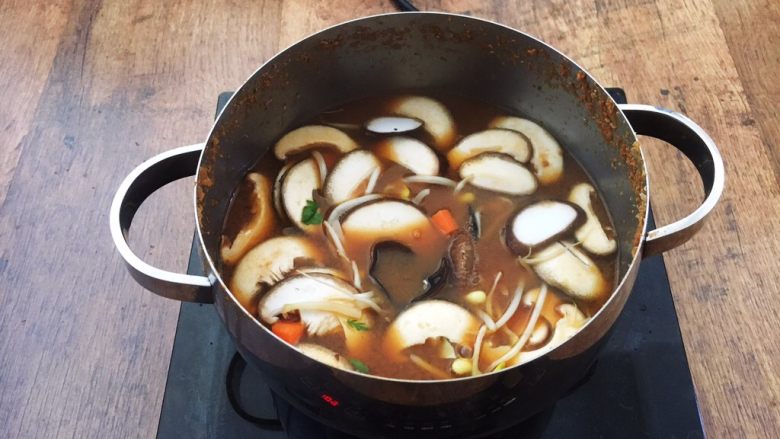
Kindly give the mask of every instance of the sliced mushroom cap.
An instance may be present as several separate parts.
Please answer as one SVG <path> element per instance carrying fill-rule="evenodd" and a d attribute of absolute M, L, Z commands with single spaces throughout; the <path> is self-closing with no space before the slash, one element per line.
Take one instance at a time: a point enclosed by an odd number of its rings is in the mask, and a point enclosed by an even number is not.
<path fill-rule="evenodd" d="M 281 203 L 288 218 L 298 227 L 308 233 L 314 233 L 320 229 L 320 225 L 307 225 L 302 222 L 302 214 L 303 208 L 307 205 L 307 201 L 312 199 L 312 192 L 321 188 L 321 181 L 319 168 L 314 158 L 308 158 L 290 167 L 283 177 L 281 183 Z"/>
<path fill-rule="evenodd" d="M 414 203 L 392 199 L 382 198 L 362 204 L 347 212 L 341 219 L 341 228 L 347 241 L 351 239 L 360 239 L 367 240 L 373 243 L 385 240 L 392 240 L 397 241 L 413 249 L 418 246 L 418 242 L 425 242 L 426 234 L 436 233 L 428 217 Z"/>
<path fill-rule="evenodd" d="M 265 241 L 252 249 L 244 256 L 236 267 L 230 281 L 230 290 L 248 311 L 255 315 L 255 298 L 263 285 L 271 286 L 283 278 L 295 266 L 296 260 L 308 260 L 318 263 L 322 261 L 322 255 L 319 249 L 308 239 L 303 237 L 283 236 Z"/>
<path fill-rule="evenodd" d="M 441 103 L 431 98 L 420 96 L 407 96 L 394 100 L 390 105 L 389 110 L 396 115 L 400 115 L 418 119 L 423 122 L 423 127 L 434 139 L 436 148 L 440 151 L 446 151 L 451 145 L 454 140 L 455 134 L 455 124 L 447 108 Z"/>
<path fill-rule="evenodd" d="M 335 166 L 326 179 L 323 192 L 328 201 L 332 206 L 364 194 L 359 191 L 364 183 L 367 186 L 373 174 L 381 170 L 381 164 L 377 158 L 370 152 L 363 150 L 358 150 L 345 155 Z"/>
<path fill-rule="evenodd" d="M 537 348 L 545 344 L 550 340 L 550 336 L 552 331 L 550 323 L 545 318 L 540 316 L 534 329 L 531 334 L 525 347 L 528 348 Z"/>
<path fill-rule="evenodd" d="M 551 343 L 556 346 L 559 345 L 573 336 L 587 323 L 589 319 L 575 305 L 566 303 L 558 306 L 557 309 L 564 316 L 556 322 L 556 329 Z"/>
<path fill-rule="evenodd" d="M 567 303 L 557 306 L 557 314 L 564 316 L 557 320 L 553 334 L 551 339 L 542 346 L 534 350 L 521 352 L 507 363 L 512 365 L 524 363 L 539 357 L 553 350 L 575 335 L 589 320 L 575 305 Z"/>
<path fill-rule="evenodd" d="M 533 166 L 535 174 L 541 185 L 547 185 L 555 183 L 561 178 L 563 170 L 563 155 L 561 147 L 552 135 L 539 125 L 529 120 L 515 117 L 498 117 L 491 122 L 490 126 L 494 128 L 502 128 L 516 131 L 524 135 L 530 140 L 533 151 L 531 162 Z"/>
<path fill-rule="evenodd" d="M 367 122 L 365 127 L 368 131 L 379 134 L 398 134 L 415 130 L 423 125 L 423 122 L 419 119 L 406 117 L 390 116 L 373 118 Z"/>
<path fill-rule="evenodd" d="M 310 343 L 300 343 L 295 347 L 301 352 L 307 356 L 329 366 L 345 370 L 354 370 L 347 358 L 329 349 L 322 346 Z"/>
<path fill-rule="evenodd" d="M 561 314 L 557 311 L 557 307 L 563 303 L 562 298 L 568 299 L 568 297 L 548 287 L 548 291 L 540 313 L 540 319 L 543 318 L 550 322 L 554 322 L 558 320 Z M 525 292 L 522 297 L 522 302 L 526 307 L 533 308 L 533 307 L 537 300 L 541 291 L 541 287 L 535 287 Z M 520 328 L 511 328 L 514 330 L 521 331 L 524 327 Z M 519 323 L 525 324 L 525 320 Z"/>
<path fill-rule="evenodd" d="M 271 183 L 269 179 L 259 173 L 251 173 L 246 177 L 253 185 L 252 204 L 251 208 L 252 218 L 238 233 L 230 244 L 223 242 L 221 250 L 222 263 L 229 265 L 235 264 L 245 253 L 259 242 L 268 237 L 273 230 L 275 223 L 272 204 Z"/>
<path fill-rule="evenodd" d="M 561 290 L 568 295 L 577 299 L 588 301 L 600 299 L 609 293 L 609 285 L 595 263 L 587 255 L 575 248 L 573 243 L 563 241 L 554 243 L 538 252 L 534 257 L 533 267 L 538 276 L 551 285 Z"/>
<path fill-rule="evenodd" d="M 468 179 L 471 185 L 484 189 L 511 195 L 527 195 L 533 193 L 537 188 L 537 182 L 532 173 L 520 163 L 507 154 L 497 153 L 482 153 L 463 162 L 459 171 L 461 178 Z"/>
<path fill-rule="evenodd" d="M 481 323 L 467 310 L 450 302 L 439 300 L 429 300 L 414 304 L 401 313 L 391 324 L 385 333 L 384 346 L 387 352 L 392 358 L 397 358 L 401 351 L 409 347 L 422 344 L 428 339 L 442 337 L 453 343 L 471 346 Z"/>
<path fill-rule="evenodd" d="M 535 248 L 544 246 L 567 233 L 580 224 L 585 221 L 585 214 L 575 205 L 570 203 L 550 200 L 543 200 L 522 208 L 509 218 L 504 234 L 508 247 L 517 255 L 526 256 Z"/>
<path fill-rule="evenodd" d="M 375 149 L 376 154 L 381 157 L 399 164 L 410 170 L 417 175 L 437 175 L 439 172 L 439 161 L 436 153 L 432 150 L 424 143 L 416 139 L 405 137 L 391 137 L 379 143 Z"/>
<path fill-rule="evenodd" d="M 531 147 L 527 139 L 523 136 L 515 131 L 503 129 L 488 129 L 467 136 L 460 141 L 447 155 L 448 162 L 453 169 L 458 169 L 464 161 L 481 153 L 490 152 L 502 153 L 507 154 L 520 163 L 527 163 L 531 156 Z"/>
<path fill-rule="evenodd" d="M 286 163 L 279 171 L 274 181 L 273 188 L 273 203 L 277 214 L 281 218 L 286 218 L 287 214 L 284 208 L 282 201 L 282 195 L 281 190 L 283 179 L 287 172 L 295 163 Z"/>
<path fill-rule="evenodd" d="M 615 240 L 607 235 L 604 228 L 594 210 L 592 204 L 593 197 L 597 195 L 596 190 L 589 184 L 585 183 L 581 183 L 573 187 L 568 197 L 569 201 L 577 205 L 585 212 L 587 219 L 583 225 L 576 230 L 575 235 L 578 241 L 581 241 L 584 248 L 591 253 L 598 255 L 609 255 L 617 250 L 617 244 Z"/>
<path fill-rule="evenodd" d="M 333 127 L 322 125 L 309 125 L 292 130 L 283 136 L 274 146 L 274 153 L 277 159 L 284 160 L 290 155 L 315 147 L 319 147 L 325 145 L 331 146 L 343 153 L 349 152 L 358 148 L 357 143 L 341 130 Z"/>
<path fill-rule="evenodd" d="M 313 273 L 304 275 L 300 274 L 290 276 L 273 286 L 261 300 L 258 306 L 261 319 L 267 323 L 272 324 L 278 321 L 280 315 L 292 311 L 297 311 L 309 334 L 314 335 L 324 335 L 338 330 L 340 326 L 339 317 L 347 313 L 354 313 L 354 318 L 359 318 L 362 314 L 362 310 L 356 306 L 350 296 L 358 292 L 351 284 L 329 274 Z"/>

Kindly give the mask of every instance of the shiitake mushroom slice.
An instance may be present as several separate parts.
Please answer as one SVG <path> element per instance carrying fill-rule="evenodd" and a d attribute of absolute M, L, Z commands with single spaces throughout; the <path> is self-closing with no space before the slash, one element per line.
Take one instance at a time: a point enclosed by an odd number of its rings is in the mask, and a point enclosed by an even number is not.
<path fill-rule="evenodd" d="M 317 344 L 309 343 L 300 343 L 295 347 L 301 352 L 311 358 L 332 367 L 347 370 L 355 370 L 347 358 L 336 352 Z"/>
<path fill-rule="evenodd" d="M 365 184 L 367 185 L 373 174 L 381 171 L 381 164 L 374 154 L 365 150 L 356 150 L 342 157 L 329 174 L 325 181 L 324 185 L 323 192 L 330 205 L 335 205 L 361 195 L 358 190 Z"/>
<path fill-rule="evenodd" d="M 297 163 L 288 169 L 282 178 L 280 188 L 280 203 L 290 221 L 294 223 L 297 227 L 309 233 L 313 233 L 320 229 L 318 225 L 308 225 L 303 223 L 302 216 L 302 212 L 308 201 L 312 199 L 314 191 L 318 190 L 321 186 L 321 178 L 319 168 L 314 158 L 308 158 Z"/>
<path fill-rule="evenodd" d="M 522 195 L 528 195 L 536 191 L 538 185 L 535 177 L 526 167 L 507 154 L 492 152 L 485 152 L 464 161 L 460 167 L 459 172 L 460 177 L 469 180 L 470 185 L 483 189 L 505 194 L 517 196 Z"/>
<path fill-rule="evenodd" d="M 575 335 L 589 320 L 574 304 L 565 303 L 560 305 L 556 309 L 556 313 L 562 317 L 557 320 L 552 336 L 542 344 L 538 345 L 530 345 L 527 347 L 536 349 L 521 352 L 507 363 L 511 365 L 525 363 L 541 356 L 553 350 Z"/>
<path fill-rule="evenodd" d="M 246 178 L 252 185 L 251 208 L 252 216 L 248 223 L 244 225 L 231 242 L 226 242 L 224 236 L 220 251 L 223 263 L 232 265 L 239 261 L 251 248 L 271 234 L 276 223 L 272 199 L 272 184 L 268 178 L 258 173 L 250 173 Z"/>
<path fill-rule="evenodd" d="M 230 290 L 235 296 L 251 313 L 255 313 L 255 299 L 263 287 L 272 286 L 294 268 L 296 261 L 304 259 L 313 262 L 320 262 L 324 259 L 317 246 L 307 238 L 299 236 L 281 236 L 264 241 L 252 249 L 239 261 L 230 280 Z"/>
<path fill-rule="evenodd" d="M 514 131 L 505 129 L 494 128 L 471 134 L 460 140 L 456 146 L 447 153 L 447 158 L 451 168 L 457 170 L 463 162 L 475 156 L 486 152 L 503 153 L 508 155 L 519 163 L 526 163 L 531 157 L 531 147 L 527 139 L 522 135 Z"/>
<path fill-rule="evenodd" d="M 533 269 L 540 278 L 550 285 L 557 288 L 572 298 L 587 301 L 594 301 L 605 297 L 610 291 L 610 286 L 596 264 L 584 253 L 575 247 L 573 243 L 564 241 L 559 241 L 548 246 L 534 255 Z"/>
<path fill-rule="evenodd" d="M 577 205 L 585 212 L 587 219 L 582 226 L 577 229 L 575 233 L 576 238 L 581 242 L 583 247 L 589 252 L 596 255 L 608 255 L 614 253 L 617 248 L 617 244 L 614 238 L 609 237 L 594 210 L 592 203 L 592 197 L 597 196 L 595 190 L 589 183 L 580 183 L 572 188 L 568 197 L 569 201 Z"/>
<path fill-rule="evenodd" d="M 544 317 L 540 316 L 534 329 L 524 349 L 529 350 L 537 349 L 542 346 L 543 346 L 549 342 L 553 334 L 552 324 Z"/>
<path fill-rule="evenodd" d="M 354 239 L 369 240 L 374 243 L 386 240 L 394 240 L 415 249 L 415 245 L 426 245 L 430 235 L 438 236 L 438 232 L 434 228 L 426 214 L 411 202 L 387 198 L 380 198 L 359 205 L 343 214 L 340 219 L 341 223 L 341 228 L 347 240 Z"/>
<path fill-rule="evenodd" d="M 561 147 L 553 136 L 546 130 L 536 123 L 526 119 L 515 117 L 502 116 L 494 119 L 489 125 L 493 128 L 500 128 L 509 129 L 521 133 L 529 139 L 533 153 L 530 163 L 538 180 L 541 185 L 549 185 L 559 181 L 563 173 L 563 155 Z"/>
<path fill-rule="evenodd" d="M 533 249 L 543 247 L 568 233 L 580 225 L 585 221 L 585 214 L 577 205 L 566 202 L 551 200 L 543 200 L 521 208 L 514 214 L 510 216 L 504 231 L 505 241 L 510 250 L 520 256 L 527 256 Z"/>
<path fill-rule="evenodd" d="M 385 159 L 392 161 L 401 165 L 415 174 L 433 176 L 438 175 L 439 171 L 439 161 L 435 152 L 424 143 L 416 139 L 398 136 L 394 136 L 384 140 L 379 143 L 374 150 L 377 155 Z"/>
<path fill-rule="evenodd" d="M 423 123 L 423 129 L 429 133 L 434 140 L 436 149 L 442 152 L 447 151 L 450 147 L 455 138 L 456 131 L 454 122 L 448 109 L 440 102 L 431 98 L 422 96 L 405 96 L 392 101 L 389 106 L 389 111 L 393 114 L 421 120 Z"/>
<path fill-rule="evenodd" d="M 295 154 L 313 148 L 320 147 L 324 145 L 330 146 L 342 153 L 347 153 L 358 148 L 358 144 L 344 132 L 334 127 L 322 125 L 308 125 L 290 131 L 277 141 L 274 147 L 274 154 L 278 160 L 284 160 L 290 155 Z"/>
<path fill-rule="evenodd" d="M 269 324 L 275 323 L 283 312 L 286 306 L 304 303 L 319 303 L 333 301 L 337 304 L 339 300 L 343 301 L 345 297 L 349 298 L 351 294 L 357 294 L 358 290 L 350 283 L 340 278 L 323 273 L 311 273 L 309 274 L 294 274 L 277 283 L 263 296 L 258 305 L 258 314 L 263 321 Z M 338 314 L 318 309 L 298 309 L 301 320 L 304 324 L 308 333 L 312 335 L 324 335 L 339 330 L 341 326 Z M 355 317 L 360 317 L 359 312 Z"/>
<path fill-rule="evenodd" d="M 446 338 L 452 343 L 463 345 L 472 346 L 481 322 L 467 310 L 456 304 L 441 300 L 427 300 L 413 304 L 399 315 L 391 324 L 385 333 L 383 345 L 389 359 L 397 361 L 405 361 L 406 357 L 400 354 L 403 350 L 412 346 L 423 344 L 428 339 Z"/>
<path fill-rule="evenodd" d="M 371 119 L 365 125 L 365 129 L 370 132 L 378 134 L 399 134 L 413 131 L 419 128 L 423 125 L 423 121 L 416 118 L 397 116 L 384 116 Z"/>

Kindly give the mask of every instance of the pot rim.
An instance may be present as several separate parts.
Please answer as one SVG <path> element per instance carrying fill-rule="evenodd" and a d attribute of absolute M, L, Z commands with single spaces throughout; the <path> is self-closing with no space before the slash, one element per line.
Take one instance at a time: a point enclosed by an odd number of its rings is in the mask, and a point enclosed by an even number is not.
<path fill-rule="evenodd" d="M 580 69 L 587 77 L 615 105 L 615 110 L 629 128 L 634 140 L 638 139 L 637 134 L 605 87 L 588 71 L 566 55 L 551 45 L 532 35 L 511 27 L 491 20 L 454 13 L 430 11 L 416 11 L 414 12 L 394 12 L 371 15 L 357 18 L 332 25 L 304 37 L 275 54 L 252 72 L 226 103 L 213 123 L 198 161 L 193 196 L 196 230 L 203 259 L 207 260 L 209 271 L 208 277 L 214 287 L 216 280 L 243 314 L 268 334 L 274 337 L 284 346 L 311 360 L 326 366 L 335 371 L 347 373 L 365 379 L 420 385 L 467 381 L 500 374 L 517 368 L 526 366 L 552 354 L 573 341 L 598 319 L 618 296 L 617 292 L 622 289 L 641 258 L 644 243 L 646 238 L 650 204 L 649 181 L 643 150 L 639 149 L 643 179 L 644 201 L 643 217 L 641 221 L 641 238 L 632 248 L 632 258 L 618 284 L 613 288 L 609 298 L 578 332 L 562 343 L 544 354 L 525 362 L 509 366 L 499 371 L 490 371 L 477 375 L 444 379 L 422 380 L 404 379 L 365 374 L 352 370 L 336 368 L 307 356 L 280 338 L 241 305 L 225 282 L 217 269 L 214 261 L 205 246 L 200 218 L 198 214 L 198 183 L 206 151 L 222 116 L 233 100 L 250 82 L 256 76 L 266 67 L 295 47 L 310 39 L 339 27 L 346 25 L 385 17 L 401 15 L 405 16 L 430 15 L 477 21 L 494 25 L 519 34 L 540 44 Z"/>

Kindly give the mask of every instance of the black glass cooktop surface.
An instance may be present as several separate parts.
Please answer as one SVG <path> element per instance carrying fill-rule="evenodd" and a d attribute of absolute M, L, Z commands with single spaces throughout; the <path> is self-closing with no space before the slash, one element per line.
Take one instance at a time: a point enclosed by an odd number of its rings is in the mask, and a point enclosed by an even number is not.
<path fill-rule="evenodd" d="M 612 334 L 587 378 L 552 408 L 518 426 L 492 437 L 504 438 L 704 438 L 704 434 L 664 263 L 659 256 L 643 260 L 634 289 Z M 305 416 L 271 394 L 260 375 L 235 356 L 235 348 L 212 305 L 184 303 L 181 308 L 158 429 L 158 438 L 257 438 L 346 438 L 351 437 L 328 428 Z M 193 243 L 188 273 L 202 273 L 202 266 Z M 626 101 L 621 89 L 612 89 L 617 101 Z M 217 109 L 223 106 L 230 94 L 222 93 Z"/>

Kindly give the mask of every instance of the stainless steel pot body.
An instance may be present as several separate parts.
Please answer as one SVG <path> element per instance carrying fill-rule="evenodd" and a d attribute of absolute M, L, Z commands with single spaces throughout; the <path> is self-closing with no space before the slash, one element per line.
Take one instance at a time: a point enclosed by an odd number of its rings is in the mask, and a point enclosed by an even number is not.
<path fill-rule="evenodd" d="M 131 172 L 118 191 L 111 212 L 112 236 L 137 282 L 160 295 L 184 301 L 212 302 L 243 356 L 266 375 L 274 390 L 299 409 L 336 428 L 363 436 L 402 437 L 423 433 L 457 437 L 478 432 L 486 434 L 523 420 L 553 403 L 585 375 L 629 296 L 642 257 L 667 250 L 687 240 L 697 231 L 718 200 L 724 184 L 723 164 L 712 140 L 690 120 L 673 112 L 640 105 L 619 106 L 587 72 L 551 47 L 512 28 L 469 17 L 437 13 L 405 13 L 370 17 L 341 24 L 306 38 L 269 60 L 237 91 L 218 118 L 205 144 L 179 148 L 156 156 Z M 619 246 L 620 282 L 609 301 L 581 332 L 548 354 L 529 363 L 477 377 L 431 382 L 395 380 L 338 370 L 308 358 L 283 343 L 237 303 L 221 277 L 218 260 L 221 232 L 232 193 L 250 167 L 265 156 L 278 137 L 326 108 L 364 96 L 392 91 L 449 92 L 488 102 L 537 121 L 547 128 L 588 171 L 603 195 L 615 223 Z M 147 265 L 132 253 L 125 241 L 135 210 L 148 195 L 166 183 L 197 172 L 194 207 L 200 248 L 208 278 L 166 272 Z M 679 147 L 696 165 L 708 193 L 702 205 L 688 217 L 658 230 L 647 231 L 648 183 L 636 133 L 652 135 Z"/>

